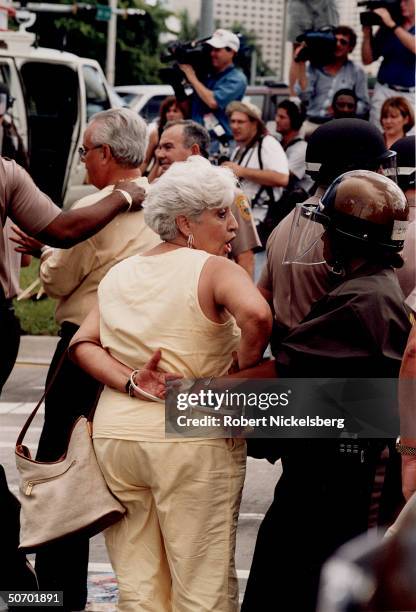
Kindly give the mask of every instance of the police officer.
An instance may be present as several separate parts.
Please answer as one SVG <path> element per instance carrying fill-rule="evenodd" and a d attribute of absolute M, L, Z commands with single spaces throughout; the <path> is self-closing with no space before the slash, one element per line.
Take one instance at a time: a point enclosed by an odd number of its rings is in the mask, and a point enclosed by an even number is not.
<path fill-rule="evenodd" d="M 303 320 L 292 327 L 277 349 L 274 366 L 278 376 L 354 378 L 397 377 L 410 326 L 394 268 L 400 266 L 408 213 L 408 205 L 404 194 L 394 182 L 374 172 L 356 170 L 342 175 L 333 182 L 318 204 L 301 204 L 300 214 L 305 222 L 300 225 L 294 217 L 292 237 L 301 249 L 293 252 L 292 261 L 298 261 L 318 238 L 322 243 L 325 262 L 337 279 L 322 298 L 317 301 Z M 346 453 L 345 440 L 276 440 L 283 465 L 283 474 L 276 487 L 274 500 L 260 528 L 241 612 L 281 609 L 306 612 L 315 610 L 320 569 L 324 561 L 343 543 L 367 529 L 376 468 L 385 445 L 383 440 L 361 440 L 350 454 Z M 380 523 L 387 519 L 397 500 L 391 490 L 384 489 L 377 519 Z M 395 474 L 389 463 L 386 471 L 400 490 L 400 473 Z M 309 258 L 310 267 L 322 260 L 320 251 L 316 260 Z M 303 242 L 297 240 L 296 231 L 302 232 Z"/>
<path fill-rule="evenodd" d="M 290 236 L 292 222 L 297 210 L 293 210 L 277 227 L 271 235 L 267 244 L 267 262 L 258 283 L 258 288 L 273 308 L 275 316 L 274 342 L 283 336 L 307 315 L 313 303 L 327 292 L 337 279 L 323 258 L 322 244 L 318 241 L 308 254 L 304 254 L 301 264 L 308 264 L 308 256 L 322 262 L 314 266 L 294 264 L 282 264 L 289 239 L 292 247 L 296 247 L 295 238 Z M 367 169 L 381 172 L 392 179 L 396 179 L 396 153 L 386 149 L 382 134 L 373 126 L 361 119 L 337 119 L 320 126 L 310 137 L 306 151 L 306 171 L 316 184 L 311 190 L 313 194 L 305 203 L 318 202 L 331 182 L 342 173 L 356 169 Z M 302 240 L 299 232 L 296 240 Z"/>

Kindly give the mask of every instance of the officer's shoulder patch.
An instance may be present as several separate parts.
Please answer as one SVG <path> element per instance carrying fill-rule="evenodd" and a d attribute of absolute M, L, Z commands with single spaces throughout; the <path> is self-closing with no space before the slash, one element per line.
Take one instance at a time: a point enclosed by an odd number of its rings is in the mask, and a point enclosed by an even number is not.
<path fill-rule="evenodd" d="M 251 218 L 250 204 L 247 198 L 244 194 L 240 193 L 241 194 L 238 194 L 235 200 L 235 204 L 244 220 L 249 221 Z"/>

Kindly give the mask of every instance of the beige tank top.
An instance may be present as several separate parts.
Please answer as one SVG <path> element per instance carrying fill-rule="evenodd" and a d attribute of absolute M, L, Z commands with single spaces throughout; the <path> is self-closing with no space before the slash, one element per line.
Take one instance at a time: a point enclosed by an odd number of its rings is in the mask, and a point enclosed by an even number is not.
<path fill-rule="evenodd" d="M 208 319 L 201 310 L 198 299 L 198 284 L 202 269 L 210 255 L 203 251 L 180 248 L 163 254 L 148 256 L 133 256 L 114 266 L 100 283 L 98 291 L 100 314 L 100 334 L 102 345 L 118 360 L 134 369 L 140 369 L 159 347 L 163 353 L 159 367 L 165 371 L 181 373 L 185 378 L 219 376 L 226 373 L 232 362 L 232 352 L 237 350 L 240 339 L 240 331 L 231 315 L 225 323 L 216 323 Z M 143 401 L 105 386 L 96 411 L 93 430 L 95 438 L 112 438 L 142 441 L 165 441 L 165 413 L 164 404 Z"/>

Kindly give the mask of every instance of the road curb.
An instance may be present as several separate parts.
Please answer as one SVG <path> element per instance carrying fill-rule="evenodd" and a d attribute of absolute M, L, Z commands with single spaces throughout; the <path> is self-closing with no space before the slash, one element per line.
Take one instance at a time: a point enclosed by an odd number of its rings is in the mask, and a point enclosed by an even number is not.
<path fill-rule="evenodd" d="M 21 338 L 19 350 L 16 362 L 19 365 L 36 365 L 47 366 L 49 365 L 60 337 L 56 336 L 37 336 L 23 335 Z"/>

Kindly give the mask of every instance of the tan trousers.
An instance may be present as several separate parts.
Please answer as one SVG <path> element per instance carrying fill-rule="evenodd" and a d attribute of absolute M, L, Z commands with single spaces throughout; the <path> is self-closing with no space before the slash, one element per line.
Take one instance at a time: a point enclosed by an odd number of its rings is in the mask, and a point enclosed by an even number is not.
<path fill-rule="evenodd" d="M 237 520 L 245 474 L 246 446 L 243 440 L 220 439 L 183 442 L 140 442 L 110 439 L 94 439 L 96 454 L 109 487 L 127 509 L 126 517 L 105 531 L 107 548 L 119 584 L 119 612 L 236 612 L 238 608 L 238 585 L 234 561 Z"/>

